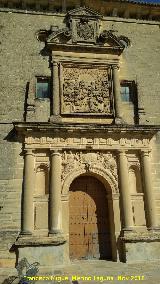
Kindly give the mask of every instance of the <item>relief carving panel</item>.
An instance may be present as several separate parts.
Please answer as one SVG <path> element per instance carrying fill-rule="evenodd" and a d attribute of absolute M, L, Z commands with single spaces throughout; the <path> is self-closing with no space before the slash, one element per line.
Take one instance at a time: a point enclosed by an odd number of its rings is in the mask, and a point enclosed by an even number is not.
<path fill-rule="evenodd" d="M 64 67 L 63 70 L 63 76 L 62 99 L 62 114 L 78 114 L 101 115 L 112 115 L 113 113 L 112 101 L 111 86 L 111 76 L 109 68 L 104 69 L 96 67 L 92 68 L 82 67 Z"/>

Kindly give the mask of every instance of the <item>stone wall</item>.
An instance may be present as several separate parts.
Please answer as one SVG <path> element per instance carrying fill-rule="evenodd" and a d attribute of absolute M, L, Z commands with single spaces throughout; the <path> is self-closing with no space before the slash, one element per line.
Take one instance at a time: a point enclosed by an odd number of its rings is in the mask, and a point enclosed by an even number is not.
<path fill-rule="evenodd" d="M 66 25 L 63 23 L 64 17 L 60 15 L 51 16 L 15 13 L 7 13 L 1 12 L 1 18 L 0 33 L 2 38 L 1 45 L 1 100 L 0 121 L 23 120 L 27 93 L 27 82 L 31 82 L 35 76 L 51 76 L 51 72 L 49 64 L 49 58 L 43 53 L 44 43 L 37 40 L 37 32 L 40 30 L 49 30 L 52 25 L 62 27 Z M 104 18 L 102 29 L 115 30 L 115 34 L 127 36 L 131 41 L 131 46 L 127 48 L 121 57 L 120 74 L 120 79 L 133 80 L 137 83 L 138 90 L 139 106 L 144 109 L 145 114 L 141 119 L 141 124 L 160 124 L 159 107 L 160 96 L 158 95 L 160 77 L 159 68 L 159 24 L 154 22 L 150 22 L 123 20 L 117 20 L 111 17 L 110 20 Z M 40 112 L 41 121 L 46 120 L 46 116 L 43 120 L 43 111 Z M 40 108 L 39 103 L 37 108 Z M 39 121 L 40 118 L 36 117 Z"/>
<path fill-rule="evenodd" d="M 0 231 L 0 267 L 14 267 L 16 259 L 15 253 L 11 252 L 12 246 L 20 230 L 21 222 L 21 199 L 22 189 L 23 167 L 23 156 L 21 155 L 22 149 L 22 145 L 14 140 L 14 136 L 12 132 L 13 127 L 12 124 L 0 124 L 0 157 L 1 161 L 0 166 L 0 222 L 1 226 Z"/>

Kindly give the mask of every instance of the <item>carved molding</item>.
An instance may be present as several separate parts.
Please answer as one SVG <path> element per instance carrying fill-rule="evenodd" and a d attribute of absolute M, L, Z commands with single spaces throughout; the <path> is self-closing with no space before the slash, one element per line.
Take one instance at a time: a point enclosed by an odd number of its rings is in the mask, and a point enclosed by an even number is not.
<path fill-rule="evenodd" d="M 72 137 L 53 137 L 52 135 L 44 136 L 41 137 L 37 135 L 38 136 L 29 136 L 29 135 L 25 137 L 25 142 L 26 146 L 33 147 L 33 149 L 38 148 L 61 148 L 65 147 L 74 148 L 85 148 L 86 146 L 90 146 L 94 148 L 95 149 L 105 149 L 103 148 L 109 149 L 107 148 L 117 149 L 122 148 L 120 149 L 126 148 L 131 149 L 136 148 L 140 149 L 143 148 L 147 149 L 150 145 L 150 139 L 144 138 L 145 139 L 131 138 L 121 138 L 111 137 L 107 138 L 101 137 L 85 137 L 87 136 L 76 137 L 70 136 Z"/>
<path fill-rule="evenodd" d="M 121 241 L 126 242 L 151 242 L 156 241 L 160 242 L 160 232 L 141 232 L 143 233 L 137 232 L 139 233 L 127 233 L 125 236 L 121 237 L 120 238 Z"/>
<path fill-rule="evenodd" d="M 27 246 L 29 246 L 48 245 L 46 246 L 53 245 L 51 246 L 55 245 L 55 246 L 66 243 L 66 239 L 64 235 L 56 234 L 58 235 L 54 235 L 51 237 L 47 237 L 41 236 L 41 238 L 32 236 L 30 237 L 26 237 L 20 234 L 15 243 L 15 246 L 20 247 Z"/>

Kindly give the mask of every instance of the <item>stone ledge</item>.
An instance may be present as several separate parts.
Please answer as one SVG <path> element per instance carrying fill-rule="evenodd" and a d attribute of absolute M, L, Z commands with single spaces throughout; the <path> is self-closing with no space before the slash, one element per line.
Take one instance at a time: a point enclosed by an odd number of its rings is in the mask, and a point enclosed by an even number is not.
<path fill-rule="evenodd" d="M 74 131 L 82 131 L 88 133 L 88 131 L 94 131 L 92 132 L 98 131 L 106 133 L 106 131 L 111 132 L 116 132 L 121 133 L 121 132 L 125 133 L 152 134 L 156 134 L 159 130 L 160 132 L 160 125 L 144 125 L 114 124 L 110 124 L 90 123 L 86 124 L 82 123 L 77 123 L 63 122 L 59 123 L 45 122 L 13 122 L 13 125 L 16 131 L 20 133 L 20 132 L 25 134 L 26 132 L 37 131 L 37 132 L 44 131 L 48 133 L 48 131 L 55 131 L 57 134 L 57 131 L 63 131 L 67 132 Z"/>
<path fill-rule="evenodd" d="M 59 235 L 48 236 L 50 237 L 38 236 L 26 236 L 20 235 L 16 241 L 15 244 L 15 246 L 21 247 L 26 246 L 56 246 L 64 244 L 67 241 L 65 237 L 61 235 L 57 234 Z"/>
<path fill-rule="evenodd" d="M 152 232 L 147 232 L 131 233 L 132 232 L 124 234 L 124 236 L 120 236 L 120 238 L 119 239 L 124 242 L 153 242 L 157 241 L 160 242 L 160 230 L 159 232 L 155 232 L 156 231 Z"/>

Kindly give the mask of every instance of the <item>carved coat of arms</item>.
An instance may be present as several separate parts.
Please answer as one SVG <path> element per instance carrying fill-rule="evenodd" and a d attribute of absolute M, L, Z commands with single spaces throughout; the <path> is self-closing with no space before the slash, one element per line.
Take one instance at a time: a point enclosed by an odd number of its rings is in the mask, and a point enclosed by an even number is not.
<path fill-rule="evenodd" d="M 94 39 L 94 29 L 93 24 L 90 23 L 89 24 L 87 20 L 83 20 L 82 22 L 82 20 L 76 24 L 77 32 L 78 37 L 83 40 Z"/>

